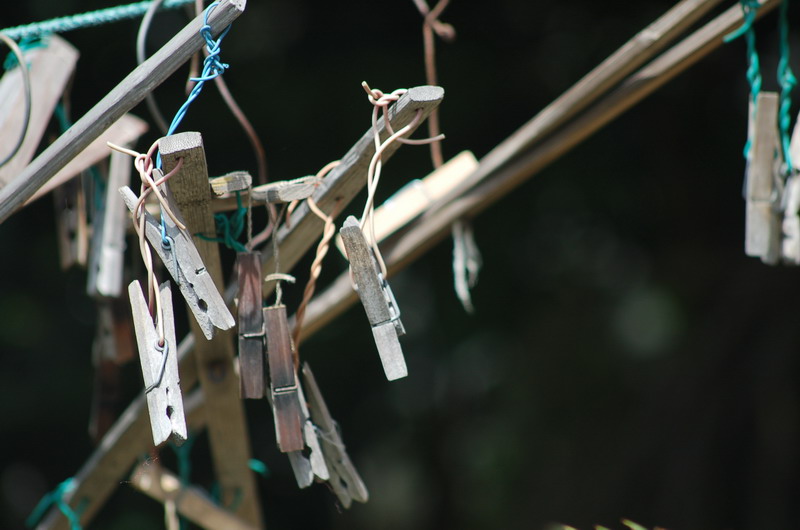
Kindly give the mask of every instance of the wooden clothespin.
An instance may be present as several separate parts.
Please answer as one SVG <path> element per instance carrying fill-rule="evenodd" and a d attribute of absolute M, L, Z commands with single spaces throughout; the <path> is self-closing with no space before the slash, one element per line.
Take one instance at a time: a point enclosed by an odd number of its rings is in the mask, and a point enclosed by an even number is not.
<path fill-rule="evenodd" d="M 265 326 L 270 382 L 270 393 L 272 401 L 278 447 L 281 452 L 303 451 L 305 444 L 303 438 L 303 422 L 298 381 L 294 361 L 293 350 L 285 306 L 281 304 L 263 308 L 263 317 Z"/>
<path fill-rule="evenodd" d="M 783 195 L 783 207 L 784 215 L 782 223 L 783 238 L 782 245 L 782 258 L 785 263 L 795 265 L 800 265 L 800 174 L 794 173 L 787 178 Z"/>
<path fill-rule="evenodd" d="M 170 243 L 165 247 L 162 239 L 161 224 L 148 212 L 144 210 L 145 222 L 145 234 L 152 247 L 161 258 L 167 270 L 172 276 L 184 297 L 188 306 L 206 338 L 210 339 L 214 336 L 215 328 L 226 330 L 235 326 L 235 321 L 207 270 L 189 233 L 179 228 L 167 214 L 163 216 L 166 240 Z M 119 189 L 127 208 L 133 213 L 138 198 L 127 186 Z M 166 197 L 171 210 L 180 218 L 180 211 L 168 192 Z M 155 169 L 154 176 L 159 171 Z M 161 178 L 160 173 L 156 178 Z"/>
<path fill-rule="evenodd" d="M 296 451 L 287 453 L 299 488 L 305 488 L 311 485 L 316 478 L 321 481 L 327 481 L 331 478 L 315 427 L 311 420 L 302 386 L 298 380 L 298 392 L 303 424 L 303 436 L 307 451 Z"/>
<path fill-rule="evenodd" d="M 73 266 L 87 266 L 89 240 L 86 202 L 81 181 L 77 178 L 55 189 L 53 196 L 55 209 L 57 236 L 61 268 L 65 270 Z"/>
<path fill-rule="evenodd" d="M 121 300 L 101 300 L 97 307 L 97 327 L 92 348 L 92 360 L 95 373 L 94 388 L 89 427 L 89 434 L 95 443 L 99 442 L 117 418 L 120 401 L 121 366 L 130 361 L 134 355 L 130 325 L 130 318 L 126 315 L 122 315 Z"/>
<path fill-rule="evenodd" d="M 172 437 L 175 444 L 180 445 L 187 439 L 187 430 L 179 376 L 177 355 L 178 345 L 176 338 L 172 309 L 172 300 L 169 282 L 164 282 L 159 288 L 163 317 L 163 328 L 164 344 L 160 344 L 159 334 L 160 330 L 153 322 L 139 282 L 135 280 L 129 286 L 129 294 L 140 357 L 154 445 L 158 446 Z"/>
<path fill-rule="evenodd" d="M 265 334 L 264 317 L 262 309 L 262 289 L 261 258 L 259 252 L 237 253 L 238 290 L 239 356 L 240 378 L 240 394 L 242 398 L 253 399 L 261 399 L 265 397 L 265 365 L 264 352 L 265 344 L 264 340 Z"/>
<path fill-rule="evenodd" d="M 381 274 L 371 250 L 355 217 L 350 215 L 345 221 L 340 232 L 350 265 L 355 287 L 367 314 L 387 379 L 394 380 L 408 375 L 407 369 L 399 339 L 405 332 L 401 321 L 398 307 L 387 281 Z"/>
<path fill-rule="evenodd" d="M 769 264 L 777 264 L 781 254 L 781 221 L 780 208 L 782 191 L 781 187 L 780 170 L 782 159 L 778 129 L 779 94 L 772 92 L 760 92 L 757 97 L 755 112 L 751 114 L 751 143 L 746 175 L 746 230 L 745 251 L 748 256 L 760 257 L 763 262 Z"/>
<path fill-rule="evenodd" d="M 306 362 L 302 370 L 305 388 L 308 392 L 308 406 L 313 427 L 317 431 L 322 451 L 330 476 L 329 481 L 334 493 L 345 508 L 349 508 L 353 500 L 363 503 L 367 502 L 369 494 L 367 489 L 349 457 L 341 437 L 337 423 L 332 418 L 309 366 Z"/>
<path fill-rule="evenodd" d="M 315 176 L 306 176 L 300 178 L 284 181 L 278 181 L 254 187 L 251 192 L 251 196 L 254 201 L 274 203 L 292 202 L 292 201 L 305 199 L 311 196 L 323 180 Z"/>
<path fill-rule="evenodd" d="M 55 35 L 50 35 L 43 46 L 34 48 L 25 53 L 24 58 L 29 71 L 30 87 L 30 117 L 27 128 L 23 131 L 24 122 L 25 94 L 20 65 L 6 72 L 0 80 L 0 147 L 0 158 L 4 158 L 21 134 L 25 135 L 22 144 L 13 158 L 0 168 L 0 187 L 4 186 L 19 174 L 31 160 L 42 139 L 57 103 L 61 97 L 74 71 L 79 54 L 77 50 L 65 40 Z"/>
<path fill-rule="evenodd" d="M 101 297 L 119 297 L 122 293 L 125 245 L 125 228 L 127 224 L 127 214 L 124 203 L 120 199 L 118 191 L 121 187 L 128 186 L 130 182 L 131 168 L 130 157 L 126 154 L 113 150 L 110 159 L 107 187 L 103 209 L 97 212 L 93 228 L 92 246 L 87 279 L 87 291 L 90 296 Z"/>

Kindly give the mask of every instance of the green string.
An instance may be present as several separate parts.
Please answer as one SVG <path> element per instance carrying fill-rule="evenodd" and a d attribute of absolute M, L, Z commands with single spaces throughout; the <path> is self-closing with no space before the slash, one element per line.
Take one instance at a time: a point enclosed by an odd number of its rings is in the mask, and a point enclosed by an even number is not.
<path fill-rule="evenodd" d="M 753 26 L 759 6 L 758 0 L 739 0 L 743 11 L 743 23 L 741 27 L 724 37 L 723 41 L 728 43 L 744 35 L 746 39 L 748 62 L 747 78 L 751 89 L 750 97 L 754 105 L 753 112 L 755 112 L 755 104 L 762 85 L 762 79 L 760 71 L 760 62 L 756 47 L 755 38 L 755 33 Z M 748 160 L 752 139 L 748 137 L 743 150 L 744 157 Z"/>
<path fill-rule="evenodd" d="M 56 489 L 44 496 L 37 505 L 25 523 L 28 528 L 32 528 L 39 523 L 51 506 L 56 505 L 69 521 L 71 530 L 82 530 L 80 523 L 80 516 L 85 507 L 85 502 L 81 502 L 74 510 L 63 500 L 64 496 L 70 493 L 75 487 L 75 479 L 71 477 L 59 484 Z"/>
<path fill-rule="evenodd" d="M 47 33 L 62 33 L 76 29 L 101 25 L 109 23 L 143 16 L 153 1 L 143 1 L 132 4 L 118 6 L 86 13 L 62 17 L 40 22 L 17 26 L 0 30 L 11 38 L 16 40 Z M 160 9 L 175 8 L 192 2 L 192 0 L 166 0 Z"/>
<path fill-rule="evenodd" d="M 783 0 L 780 7 L 779 29 L 780 33 L 780 56 L 777 73 L 778 81 L 781 87 L 780 102 L 779 127 L 787 175 L 792 173 L 794 167 L 790 152 L 791 99 L 791 93 L 797 84 L 797 80 L 790 67 L 789 58 L 790 53 L 789 38 L 788 10 L 789 0 Z"/>
<path fill-rule="evenodd" d="M 236 191 L 237 203 L 237 210 L 229 217 L 223 213 L 218 213 L 214 215 L 217 233 L 220 237 L 211 237 L 200 233 L 196 234 L 200 238 L 206 241 L 221 243 L 228 248 L 238 252 L 247 252 L 246 247 L 241 243 L 238 240 L 244 230 L 246 222 L 247 208 L 243 206 L 240 192 Z"/>
<path fill-rule="evenodd" d="M 23 38 L 18 44 L 19 48 L 23 53 L 38 48 L 43 48 L 49 46 L 49 34 Z M 9 53 L 6 58 L 3 64 L 3 68 L 5 71 L 9 71 L 14 68 L 19 64 L 16 55 L 13 53 Z"/>

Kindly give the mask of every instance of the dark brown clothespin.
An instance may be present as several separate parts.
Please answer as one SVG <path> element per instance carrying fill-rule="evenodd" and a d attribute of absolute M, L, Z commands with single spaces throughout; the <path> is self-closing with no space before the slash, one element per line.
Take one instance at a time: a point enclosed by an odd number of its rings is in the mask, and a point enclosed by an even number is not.
<path fill-rule="evenodd" d="M 298 383 L 291 339 L 285 305 L 280 304 L 262 309 L 265 327 L 270 378 L 270 392 L 273 408 L 278 446 L 281 452 L 302 451 L 305 446 L 303 438 L 303 423 Z"/>
<path fill-rule="evenodd" d="M 381 273 L 371 250 L 355 217 L 349 215 L 340 231 L 350 265 L 355 287 L 361 300 L 370 323 L 375 341 L 387 379 L 393 380 L 407 376 L 407 369 L 399 339 L 405 332 L 401 321 L 398 307 L 388 283 Z"/>
<path fill-rule="evenodd" d="M 254 399 L 261 399 L 265 397 L 265 362 L 264 358 L 265 338 L 264 315 L 262 309 L 262 287 L 261 260 L 259 252 L 237 253 L 238 291 L 238 325 L 239 341 L 240 391 L 241 398 Z"/>

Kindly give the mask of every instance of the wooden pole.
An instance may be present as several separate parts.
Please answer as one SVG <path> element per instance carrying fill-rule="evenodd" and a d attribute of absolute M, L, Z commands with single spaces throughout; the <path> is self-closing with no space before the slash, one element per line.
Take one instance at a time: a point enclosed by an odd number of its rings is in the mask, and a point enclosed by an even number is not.
<path fill-rule="evenodd" d="M 199 32 L 205 21 L 202 15 L 193 20 L 157 52 L 133 71 L 98 103 L 36 158 L 19 174 L 0 190 L 0 223 L 2 223 L 29 199 L 51 178 L 94 140 L 166 79 L 204 45 L 205 41 Z M 244 11 L 246 0 L 224 0 L 209 14 L 208 23 L 212 29 L 212 34 L 216 35 L 233 22 Z"/>

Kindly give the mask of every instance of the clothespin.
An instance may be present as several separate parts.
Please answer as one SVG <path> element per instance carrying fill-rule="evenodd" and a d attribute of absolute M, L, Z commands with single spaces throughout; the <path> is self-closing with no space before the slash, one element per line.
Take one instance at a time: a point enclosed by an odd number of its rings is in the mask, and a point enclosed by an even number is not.
<path fill-rule="evenodd" d="M 771 92 L 760 92 L 757 97 L 755 112 L 751 114 L 751 143 L 746 174 L 746 230 L 745 251 L 748 256 L 759 257 L 765 264 L 776 264 L 781 254 L 781 233 L 780 198 L 782 194 L 780 172 L 782 160 L 778 129 L 779 94 Z"/>
<path fill-rule="evenodd" d="M 784 262 L 793 265 L 800 265 L 800 174 L 795 173 L 788 177 L 785 186 L 783 197 L 783 207 L 784 215 L 782 223 L 783 236 L 782 247 L 782 257 Z"/>
<path fill-rule="evenodd" d="M 226 330 L 235 326 L 235 321 L 207 270 L 188 232 L 179 228 L 168 215 L 164 215 L 165 238 L 162 238 L 161 225 L 149 212 L 144 211 L 145 221 L 145 234 L 152 247 L 160 257 L 179 288 L 206 338 L 210 339 L 214 336 L 215 328 Z M 128 209 L 132 212 L 136 206 L 137 196 L 127 187 L 123 187 L 119 190 Z M 179 209 L 168 192 L 166 198 L 173 213 L 180 218 Z M 154 170 L 155 179 L 161 178 L 160 172 Z M 164 244 L 165 239 L 169 245 Z"/>
<path fill-rule="evenodd" d="M 154 444 L 157 446 L 168 440 L 172 436 L 175 443 L 180 446 L 187 438 L 187 430 L 179 379 L 177 353 L 178 345 L 176 338 L 172 309 L 172 300 L 169 282 L 165 282 L 158 288 L 163 315 L 163 329 L 164 343 L 160 344 L 159 334 L 162 330 L 154 324 L 138 280 L 134 280 L 128 287 L 140 358 Z"/>
<path fill-rule="evenodd" d="M 0 159 L 4 158 L 21 134 L 25 135 L 18 151 L 7 163 L 0 167 L 0 187 L 4 186 L 19 174 L 31 160 L 44 135 L 56 105 L 61 97 L 74 71 L 79 54 L 77 50 L 66 41 L 56 35 L 47 36 L 45 45 L 31 49 L 24 54 L 25 65 L 20 65 L 6 72 L 0 80 L 0 147 Z M 30 84 L 30 114 L 27 127 L 25 127 L 25 102 L 26 94 L 21 71 L 22 67 L 28 67 Z"/>
<path fill-rule="evenodd" d="M 61 268 L 65 270 L 75 265 L 83 266 L 87 264 L 89 240 L 86 207 L 86 202 L 81 181 L 77 179 L 66 183 L 55 190 L 53 196 L 56 213 L 56 227 Z"/>
<path fill-rule="evenodd" d="M 298 392 L 303 424 L 303 436 L 307 451 L 295 451 L 287 453 L 299 488 L 305 488 L 311 485 L 316 477 L 321 481 L 327 481 L 331 478 L 315 427 L 311 420 L 302 386 L 298 380 Z"/>
<path fill-rule="evenodd" d="M 291 340 L 285 306 L 281 304 L 263 308 L 263 317 L 265 326 L 270 378 L 270 391 L 275 422 L 278 447 L 281 452 L 303 451 L 305 444 L 303 438 L 303 421 L 299 390 Z"/>
<path fill-rule="evenodd" d="M 89 426 L 89 434 L 95 443 L 99 442 L 117 418 L 121 395 L 120 389 L 121 375 L 121 366 L 131 360 L 134 356 L 129 318 L 121 315 L 119 305 L 122 300 L 102 300 L 97 305 L 97 327 L 92 347 L 92 360 L 95 374 L 94 387 Z"/>
<path fill-rule="evenodd" d="M 308 392 L 308 407 L 314 428 L 318 433 L 322 451 L 330 475 L 329 482 L 334 493 L 345 508 L 349 508 L 353 500 L 364 503 L 368 501 L 368 491 L 347 453 L 337 424 L 332 418 L 309 366 L 306 362 L 302 369 L 304 384 Z"/>
<path fill-rule="evenodd" d="M 367 314 L 387 379 L 393 380 L 407 376 L 407 369 L 399 339 L 405 332 L 401 321 L 398 307 L 388 283 L 381 273 L 357 220 L 354 216 L 349 216 L 345 221 L 340 233 L 345 247 L 356 289 Z"/>
<path fill-rule="evenodd" d="M 265 385 L 264 338 L 265 334 L 264 317 L 262 310 L 262 287 L 261 260 L 259 252 L 237 253 L 238 291 L 239 355 L 240 379 L 240 394 L 242 398 L 253 399 L 262 399 L 265 395 Z"/>
<path fill-rule="evenodd" d="M 284 181 L 278 181 L 254 187 L 251 192 L 251 197 L 255 201 L 274 203 L 290 202 L 305 199 L 313 194 L 323 180 L 315 176 L 306 176 L 300 178 Z"/>
<path fill-rule="evenodd" d="M 126 209 L 118 194 L 118 189 L 130 184 L 131 167 L 129 155 L 116 151 L 111 152 L 104 208 L 96 213 L 90 260 L 87 278 L 87 291 L 90 296 L 119 297 L 122 292 L 125 244 Z"/>

